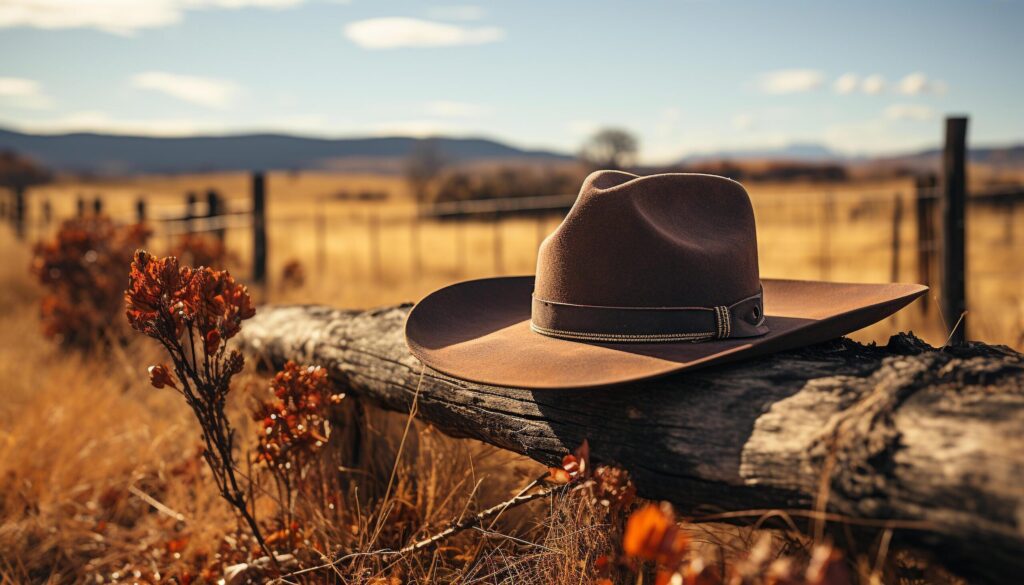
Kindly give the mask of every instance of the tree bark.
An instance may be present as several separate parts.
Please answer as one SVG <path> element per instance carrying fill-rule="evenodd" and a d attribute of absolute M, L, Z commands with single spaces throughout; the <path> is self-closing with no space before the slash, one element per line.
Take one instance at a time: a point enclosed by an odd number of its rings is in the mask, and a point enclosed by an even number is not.
<path fill-rule="evenodd" d="M 264 307 L 245 326 L 240 340 L 246 349 L 278 367 L 288 359 L 325 366 L 344 390 L 387 409 L 407 412 L 419 386 L 418 417 L 453 436 L 474 438 L 553 465 L 587 438 L 595 461 L 617 464 L 629 471 L 643 497 L 668 500 L 691 516 L 757 509 L 826 510 L 860 531 L 893 527 L 896 542 L 932 551 L 941 564 L 966 577 L 989 582 L 1015 581 L 1024 567 L 1024 356 L 1005 347 L 974 343 L 958 348 L 934 349 L 910 334 L 895 335 L 885 347 L 865 346 L 844 338 L 807 348 L 645 382 L 604 389 L 539 391 L 483 386 L 454 379 L 423 367 L 407 350 L 402 332 L 408 305 L 365 312 L 348 311 L 317 306 Z"/>

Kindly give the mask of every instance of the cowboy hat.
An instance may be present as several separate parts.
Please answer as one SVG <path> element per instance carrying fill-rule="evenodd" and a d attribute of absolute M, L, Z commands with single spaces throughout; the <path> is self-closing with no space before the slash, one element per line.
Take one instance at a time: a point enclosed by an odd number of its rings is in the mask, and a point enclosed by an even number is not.
<path fill-rule="evenodd" d="M 405 332 L 409 350 L 428 367 L 450 376 L 483 384 L 539 389 L 594 387 L 634 381 L 821 342 L 855 331 L 889 316 L 925 293 L 927 287 L 914 284 L 860 284 L 764 279 L 759 276 L 755 222 L 748 194 L 738 182 L 712 175 L 673 173 L 642 177 L 618 171 L 597 171 L 584 180 L 579 196 L 559 227 L 539 247 L 536 275 L 489 278 L 457 283 L 433 292 L 416 304 L 407 317 Z"/>

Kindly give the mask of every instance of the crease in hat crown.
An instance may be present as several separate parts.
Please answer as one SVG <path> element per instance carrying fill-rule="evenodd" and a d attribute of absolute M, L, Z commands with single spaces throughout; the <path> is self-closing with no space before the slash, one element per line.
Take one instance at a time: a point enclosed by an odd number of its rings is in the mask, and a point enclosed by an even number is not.
<path fill-rule="evenodd" d="M 756 228 L 750 199 L 742 185 L 727 178 L 700 174 L 674 173 L 642 177 L 619 171 L 596 171 L 586 178 L 575 203 L 560 226 L 544 240 L 539 251 L 530 327 L 535 333 L 579 341 L 632 343 L 637 342 L 694 341 L 759 336 L 766 333 L 757 256 Z"/>

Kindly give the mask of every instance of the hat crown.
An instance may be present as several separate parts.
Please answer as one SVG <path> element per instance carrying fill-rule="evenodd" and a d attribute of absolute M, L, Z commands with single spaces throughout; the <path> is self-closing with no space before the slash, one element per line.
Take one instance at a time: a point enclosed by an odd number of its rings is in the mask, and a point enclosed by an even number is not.
<path fill-rule="evenodd" d="M 534 297 L 555 303 L 615 307 L 710 307 L 729 304 L 758 293 L 760 288 L 755 223 L 749 196 L 740 183 L 720 176 L 682 173 L 659 174 L 644 177 L 617 171 L 596 171 L 587 177 L 573 206 L 560 226 L 544 240 L 539 250 Z"/>

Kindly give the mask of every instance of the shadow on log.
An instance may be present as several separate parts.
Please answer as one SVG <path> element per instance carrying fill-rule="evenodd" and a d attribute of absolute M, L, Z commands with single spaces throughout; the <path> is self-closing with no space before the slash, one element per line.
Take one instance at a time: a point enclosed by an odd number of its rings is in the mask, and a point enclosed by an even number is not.
<path fill-rule="evenodd" d="M 690 516 L 759 509 L 822 510 L 845 517 L 843 523 L 876 534 L 884 527 L 895 528 L 895 542 L 932 552 L 939 563 L 966 577 L 991 582 L 1016 581 L 1024 563 L 1024 356 L 1005 347 L 974 344 L 955 349 L 935 350 L 909 333 L 894 336 L 885 347 L 866 346 L 846 339 L 739 363 L 704 369 L 647 382 L 595 390 L 536 391 L 475 385 L 426 370 L 406 349 L 402 329 L 408 305 L 360 313 L 316 306 L 262 307 L 240 336 L 245 349 L 277 366 L 289 359 L 326 366 L 345 391 L 387 409 L 407 412 L 419 387 L 419 418 L 454 436 L 475 438 L 552 465 L 587 438 L 595 460 L 619 464 L 631 473 L 643 497 L 670 500 Z"/>

